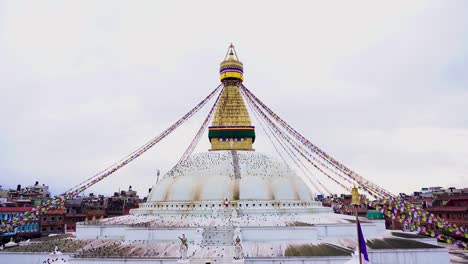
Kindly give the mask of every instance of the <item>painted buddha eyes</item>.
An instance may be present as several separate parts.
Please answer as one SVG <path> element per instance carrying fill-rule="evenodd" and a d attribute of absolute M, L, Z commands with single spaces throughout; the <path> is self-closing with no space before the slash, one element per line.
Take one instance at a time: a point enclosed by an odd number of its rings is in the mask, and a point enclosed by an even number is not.
<path fill-rule="evenodd" d="M 223 142 L 227 142 L 231 140 L 238 142 L 244 141 L 246 139 L 244 138 L 219 138 L 219 141 Z"/>

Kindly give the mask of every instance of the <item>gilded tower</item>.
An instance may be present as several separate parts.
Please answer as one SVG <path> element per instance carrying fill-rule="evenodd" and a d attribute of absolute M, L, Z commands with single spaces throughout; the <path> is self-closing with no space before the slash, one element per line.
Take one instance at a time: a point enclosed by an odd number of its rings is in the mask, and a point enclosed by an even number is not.
<path fill-rule="evenodd" d="M 251 123 L 250 117 L 239 88 L 243 80 L 243 65 L 238 58 L 233 45 L 231 44 L 224 60 L 220 66 L 220 78 L 224 88 L 218 103 L 212 125 L 209 129 L 209 139 L 211 143 L 211 150 L 253 150 L 252 145 L 255 139 L 255 128 Z"/>

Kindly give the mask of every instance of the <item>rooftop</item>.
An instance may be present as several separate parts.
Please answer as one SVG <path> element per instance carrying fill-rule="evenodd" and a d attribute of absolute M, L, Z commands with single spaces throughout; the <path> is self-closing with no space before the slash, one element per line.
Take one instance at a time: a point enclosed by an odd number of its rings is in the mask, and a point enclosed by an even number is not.
<path fill-rule="evenodd" d="M 437 246 L 412 240 L 399 238 L 384 238 L 380 239 L 375 239 L 367 240 L 367 246 L 372 249 L 408 249 L 429 248 L 443 248 L 438 246 Z"/>
<path fill-rule="evenodd" d="M 0 212 L 23 212 L 30 211 L 35 207 L 0 207 Z"/>

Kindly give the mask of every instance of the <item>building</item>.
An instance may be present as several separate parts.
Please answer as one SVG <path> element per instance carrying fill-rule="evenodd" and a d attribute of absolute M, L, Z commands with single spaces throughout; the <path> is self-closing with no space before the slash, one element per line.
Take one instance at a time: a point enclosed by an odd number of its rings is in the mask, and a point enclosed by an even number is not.
<path fill-rule="evenodd" d="M 129 189 L 126 191 L 120 191 L 120 193 L 116 192 L 113 196 L 107 197 L 106 205 L 107 203 L 106 213 L 108 217 L 124 215 L 128 215 L 131 209 L 138 208 L 139 202 L 140 204 L 140 199 L 136 191 L 132 190 L 132 186 L 129 186 Z"/>
<path fill-rule="evenodd" d="M 455 224 L 463 227 L 468 230 L 468 194 L 460 194 L 458 195 L 442 195 L 435 198 L 432 203 L 432 207 L 427 208 L 428 211 L 445 219 L 451 224 Z"/>
<path fill-rule="evenodd" d="M 64 206 L 65 210 L 64 223 L 67 231 L 72 232 L 76 231 L 76 223 L 84 221 L 93 221 L 115 216 L 128 215 L 131 209 L 138 208 L 138 204 L 140 203 L 140 199 L 136 191 L 130 186 L 128 190 L 126 191 L 115 192 L 113 196 L 107 197 L 103 195 L 95 195 L 92 193 L 87 196 L 70 199 L 66 200 Z"/>
<path fill-rule="evenodd" d="M 17 200 L 28 199 L 34 202 L 35 205 L 39 205 L 41 202 L 43 200 L 50 197 L 49 187 L 44 184 L 40 185 L 38 181 L 36 181 L 34 185 L 31 185 L 24 188 L 20 185 L 17 186 L 16 190 L 9 190 L 8 194 L 8 198 L 11 200 Z"/>
<path fill-rule="evenodd" d="M 9 241 L 11 237 L 13 237 L 18 240 L 39 237 L 41 236 L 40 229 L 40 220 L 38 216 L 32 216 L 33 220 L 12 229 L 8 232 L 3 234 L 1 243 L 2 242 L 4 243 Z M 19 207 L 18 205 L 11 203 L 7 204 L 2 204 L 5 206 L 0 206 L 0 221 L 2 224 L 6 222 L 12 221 L 13 218 L 18 218 L 23 216 L 25 212 L 30 211 L 34 208 L 32 207 Z"/>
<path fill-rule="evenodd" d="M 83 197 L 76 197 L 78 198 L 71 199 L 67 199 L 64 204 L 65 212 L 64 220 L 65 230 L 68 232 L 74 232 L 76 229 L 76 224 L 77 222 L 81 222 L 86 220 L 86 215 L 84 206 L 82 205 L 83 201 Z"/>
<path fill-rule="evenodd" d="M 55 234 L 64 233 L 65 231 L 65 210 L 60 208 L 61 209 L 50 209 L 42 213 L 41 218 L 41 232 L 42 236 L 46 236 L 51 234 Z"/>
<path fill-rule="evenodd" d="M 97 195 L 91 194 L 84 197 L 78 197 L 71 199 L 67 199 L 64 204 L 63 208 L 50 210 L 41 215 L 38 221 L 39 225 L 34 226 L 42 236 L 46 236 L 50 234 L 63 233 L 67 231 L 73 233 L 76 229 L 76 223 L 91 220 L 97 220 L 113 216 L 128 215 L 130 210 L 138 207 L 140 200 L 138 194 L 130 186 L 128 190 L 117 193 L 110 197 L 106 197 L 103 195 Z M 19 213 L 26 211 L 24 208 L 32 208 L 41 204 L 43 200 L 50 196 L 49 187 L 36 182 L 34 185 L 23 188 L 19 184 L 16 190 L 6 190 L 0 189 L 0 206 L 7 207 L 9 211 L 15 210 Z M 23 238 L 28 235 L 37 236 L 36 231 L 29 234 L 23 234 Z M 11 208 L 18 208 L 17 210 Z"/>

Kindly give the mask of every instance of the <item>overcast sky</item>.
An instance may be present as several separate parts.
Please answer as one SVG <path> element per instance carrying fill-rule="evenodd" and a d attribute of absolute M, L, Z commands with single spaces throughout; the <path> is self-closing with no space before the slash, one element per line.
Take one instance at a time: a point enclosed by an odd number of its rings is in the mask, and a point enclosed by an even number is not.
<path fill-rule="evenodd" d="M 159 133 L 179 118 L 219 84 L 218 69 L 230 42 L 234 43 L 245 68 L 245 85 L 275 111 L 311 141 L 357 172 L 395 193 L 415 191 L 424 186 L 468 187 L 468 1 L 391 1 L 391 5 L 373 1 L 345 2 L 334 5 L 327 1 L 286 2 L 258 1 L 126 1 L 15 1 L 0 1 L 0 186 L 30 185 L 36 180 L 51 186 L 53 193 L 63 191 L 120 159 Z M 109 193 L 133 185 L 143 196 L 156 181 L 155 170 L 160 169 L 164 173 L 174 165 L 195 134 L 206 113 L 207 109 L 137 160 L 90 190 L 96 193 Z M 257 126 L 256 151 L 274 154 L 274 150 L 253 119 Z M 206 135 L 195 151 L 206 151 L 209 147 Z"/>

